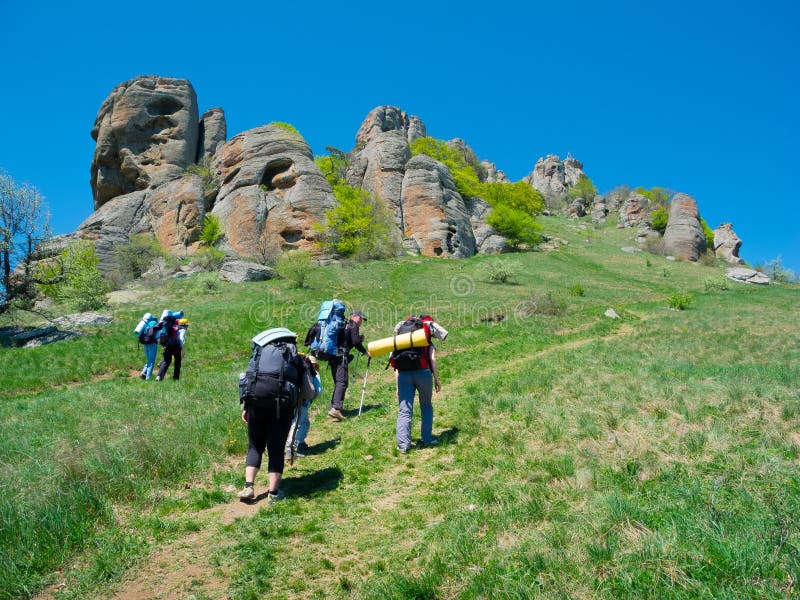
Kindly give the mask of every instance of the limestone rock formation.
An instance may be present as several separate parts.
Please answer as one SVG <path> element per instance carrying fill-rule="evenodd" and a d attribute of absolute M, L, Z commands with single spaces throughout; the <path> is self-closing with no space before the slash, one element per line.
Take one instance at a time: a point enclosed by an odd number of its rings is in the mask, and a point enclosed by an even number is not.
<path fill-rule="evenodd" d="M 153 76 L 140 76 L 117 86 L 100 107 L 91 134 L 97 143 L 91 166 L 91 182 L 94 198 L 94 208 L 98 209 L 111 199 L 135 191 L 144 190 L 181 176 L 185 168 L 196 161 L 199 130 L 197 101 L 194 89 L 188 80 Z"/>
<path fill-rule="evenodd" d="M 618 228 L 629 227 L 639 227 L 649 223 L 649 200 L 641 194 L 636 192 L 631 192 L 620 208 L 620 216 L 617 225 Z"/>
<path fill-rule="evenodd" d="M 311 149 L 302 137 L 277 125 L 272 124 L 242 132 L 219 148 L 213 166 L 221 185 L 212 213 L 219 218 L 225 232 L 222 247 L 241 256 L 250 257 L 274 256 L 282 250 L 296 248 L 314 250 L 317 237 L 313 224 L 324 220 L 324 213 L 334 206 L 335 202 L 330 185 L 314 162 Z"/>
<path fill-rule="evenodd" d="M 401 201 L 403 209 L 403 229 L 405 236 L 414 240 L 421 253 L 425 255 L 458 258 L 475 255 L 476 247 L 475 240 L 466 206 L 462 198 L 456 189 L 451 173 L 442 163 L 424 155 L 419 155 L 412 158 L 406 165 L 406 171 L 402 186 Z"/>
<path fill-rule="evenodd" d="M 586 216 L 586 206 L 585 202 L 583 198 L 577 198 L 569 204 L 567 215 L 573 218 L 580 218 Z"/>
<path fill-rule="evenodd" d="M 770 283 L 770 279 L 768 275 L 748 268 L 740 267 L 732 267 L 727 270 L 726 276 L 732 280 L 747 283 L 766 285 Z"/>
<path fill-rule="evenodd" d="M 199 126 L 199 137 L 197 151 L 196 162 L 200 162 L 206 157 L 213 157 L 219 147 L 226 141 L 227 137 L 226 119 L 222 108 L 212 108 L 204 113 L 200 119 Z"/>
<path fill-rule="evenodd" d="M 426 136 L 426 129 L 424 123 L 416 116 L 409 117 L 406 112 L 395 106 L 379 106 L 370 111 L 360 127 L 356 136 L 357 147 L 365 145 L 378 134 L 390 131 L 401 131 L 409 144 L 417 139 Z"/>
<path fill-rule="evenodd" d="M 498 170 L 495 163 L 486 160 L 481 161 L 481 163 L 486 172 L 486 182 L 491 183 L 510 183 L 510 181 L 506 175 L 502 170 Z"/>
<path fill-rule="evenodd" d="M 487 223 L 486 219 L 492 210 L 489 204 L 484 200 L 480 198 L 468 198 L 464 200 L 467 211 L 470 216 L 470 221 L 475 241 L 476 251 L 480 254 L 498 254 L 509 250 L 508 240 Z"/>
<path fill-rule="evenodd" d="M 597 196 L 591 210 L 591 219 L 593 223 L 602 224 L 606 223 L 606 218 L 608 214 L 608 209 L 606 204 L 601 197 Z"/>
<path fill-rule="evenodd" d="M 743 264 L 744 262 L 738 255 L 742 242 L 734 232 L 730 223 L 721 223 L 714 231 L 714 250 L 717 257 L 735 265 Z"/>
<path fill-rule="evenodd" d="M 523 180 L 542 193 L 548 208 L 560 208 L 567 198 L 567 192 L 570 187 L 574 186 L 584 173 L 582 163 L 576 159 L 568 157 L 562 161 L 558 155 L 549 155 L 539 159 L 536 164 L 532 173 Z"/>
<path fill-rule="evenodd" d="M 236 283 L 240 283 L 250 281 L 264 281 L 275 277 L 275 272 L 273 268 L 261 264 L 238 260 L 229 260 L 224 263 L 221 268 L 218 276 L 220 280 Z"/>
<path fill-rule="evenodd" d="M 699 213 L 696 200 L 687 194 L 679 193 L 674 196 L 671 202 L 669 220 L 663 239 L 665 253 L 683 261 L 697 261 L 706 248 L 706 241 L 699 218 Z"/>

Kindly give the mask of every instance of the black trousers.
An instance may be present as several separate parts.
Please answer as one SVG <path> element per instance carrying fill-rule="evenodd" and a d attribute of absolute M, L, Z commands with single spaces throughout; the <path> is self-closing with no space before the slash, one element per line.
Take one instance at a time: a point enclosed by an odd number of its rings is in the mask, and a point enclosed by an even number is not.
<path fill-rule="evenodd" d="M 294 414 L 293 410 L 282 410 L 277 414 L 274 406 L 253 406 L 246 404 L 249 444 L 246 460 L 246 467 L 261 467 L 263 453 L 266 449 L 268 456 L 268 472 L 275 473 L 283 473 L 285 447 Z"/>
<path fill-rule="evenodd" d="M 165 346 L 163 358 L 159 365 L 158 377 L 163 380 L 170 365 L 173 357 L 174 357 L 175 362 L 173 378 L 178 381 L 180 375 L 182 355 L 182 346 L 175 347 Z"/>
<path fill-rule="evenodd" d="M 343 407 L 344 400 L 349 383 L 349 365 L 346 355 L 329 361 L 329 368 L 335 385 L 331 402 L 331 407 L 341 411 Z"/>

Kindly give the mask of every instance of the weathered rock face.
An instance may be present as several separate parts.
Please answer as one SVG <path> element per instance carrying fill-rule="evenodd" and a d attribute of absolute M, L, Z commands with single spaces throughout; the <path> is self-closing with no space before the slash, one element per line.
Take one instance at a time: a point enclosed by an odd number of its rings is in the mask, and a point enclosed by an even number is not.
<path fill-rule="evenodd" d="M 591 214 L 591 219 L 593 223 L 602 224 L 606 222 L 606 218 L 608 214 L 608 209 L 606 204 L 601 200 L 603 199 L 597 200 L 597 198 L 592 207 Z"/>
<path fill-rule="evenodd" d="M 568 216 L 575 218 L 580 218 L 586 215 L 586 207 L 585 202 L 583 198 L 577 198 L 568 206 Z"/>
<path fill-rule="evenodd" d="M 717 257 L 735 265 L 743 264 L 744 262 L 738 255 L 742 242 L 734 232 L 730 223 L 723 223 L 714 230 L 714 249 Z"/>
<path fill-rule="evenodd" d="M 227 132 L 225 116 L 222 108 L 212 108 L 204 113 L 201 118 L 199 124 L 199 136 L 197 154 L 195 162 L 201 162 L 206 156 L 213 157 L 218 149 L 227 139 Z"/>
<path fill-rule="evenodd" d="M 357 146 L 363 146 L 380 133 L 392 131 L 401 131 L 409 144 L 420 137 L 426 137 L 426 129 L 424 123 L 416 116 L 409 117 L 406 112 L 397 107 L 391 106 L 379 106 L 372 110 L 367 116 L 358 130 L 356 137 Z"/>
<path fill-rule="evenodd" d="M 663 238 L 665 254 L 674 256 L 677 260 L 692 261 L 697 261 L 706 248 L 706 242 L 702 227 L 699 220 L 699 213 L 696 200 L 687 194 L 679 193 L 674 196 L 671 202 L 669 221 Z"/>
<path fill-rule="evenodd" d="M 510 183 L 510 181 L 503 171 L 497 169 L 496 164 L 486 160 L 481 161 L 481 163 L 486 172 L 486 182 L 491 183 Z"/>
<path fill-rule="evenodd" d="M 220 280 L 236 283 L 240 283 L 250 281 L 262 281 L 271 279 L 275 277 L 275 273 L 274 269 L 268 266 L 256 263 L 237 260 L 225 261 L 220 270 L 218 276 Z"/>
<path fill-rule="evenodd" d="M 205 214 L 205 206 L 202 179 L 197 175 L 188 175 L 158 187 L 147 194 L 145 202 L 149 207 L 150 227 L 163 249 L 171 254 L 185 254 L 195 252 L 199 245 L 199 240 Z"/>
<path fill-rule="evenodd" d="M 315 250 L 317 237 L 312 227 L 314 223 L 323 221 L 325 212 L 334 206 L 335 202 L 330 185 L 314 162 L 311 149 L 301 137 L 276 125 L 267 125 L 241 133 L 219 148 L 213 165 L 221 185 L 212 213 L 219 218 L 225 232 L 222 246 L 242 256 L 259 257 L 272 256 L 285 249 L 297 248 Z"/>
<path fill-rule="evenodd" d="M 649 200 L 644 196 L 636 192 L 631 192 L 620 208 L 620 216 L 617 225 L 618 228 L 627 227 L 638 227 L 648 224 L 650 211 L 649 206 Z"/>
<path fill-rule="evenodd" d="M 438 256 L 458 258 L 472 256 L 476 251 L 475 238 L 471 227 L 469 214 L 462 198 L 456 190 L 452 175 L 442 163 L 424 155 L 419 155 L 412 158 L 407 164 L 402 187 L 401 200 L 404 215 L 403 230 L 405 237 L 413 239 L 422 254 L 429 256 Z"/>
<path fill-rule="evenodd" d="M 557 155 L 549 155 L 539 159 L 536 164 L 532 173 L 523 180 L 542 193 L 548 208 L 557 207 L 567 199 L 567 192 L 570 187 L 574 186 L 584 173 L 582 163 L 570 156 L 563 161 Z"/>
<path fill-rule="evenodd" d="M 726 276 L 735 281 L 764 285 L 768 285 L 770 282 L 770 278 L 766 274 L 750 269 L 742 267 L 733 267 L 728 269 Z"/>
<path fill-rule="evenodd" d="M 100 106 L 91 134 L 97 143 L 91 167 L 91 183 L 96 210 L 111 199 L 135 191 L 143 190 L 180 177 L 186 167 L 196 161 L 199 133 L 197 100 L 194 89 L 188 80 L 150 76 L 141 76 L 119 85 Z"/>
<path fill-rule="evenodd" d="M 479 254 L 498 254 L 509 250 L 508 239 L 501 235 L 485 221 L 492 209 L 489 204 L 484 200 L 480 198 L 468 198 L 464 200 L 466 209 L 470 217 L 470 222 L 475 240 L 476 249 Z"/>

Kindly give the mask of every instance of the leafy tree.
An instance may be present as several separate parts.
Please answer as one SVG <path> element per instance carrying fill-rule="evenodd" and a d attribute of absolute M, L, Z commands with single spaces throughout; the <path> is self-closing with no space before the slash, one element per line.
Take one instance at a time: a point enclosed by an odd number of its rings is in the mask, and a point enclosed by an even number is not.
<path fill-rule="evenodd" d="M 642 187 L 637 187 L 634 191 L 644 196 L 649 200 L 651 204 L 666 207 L 672 194 L 670 190 L 656 186 L 649 190 Z"/>
<path fill-rule="evenodd" d="M 218 217 L 214 215 L 205 215 L 203 222 L 203 227 L 199 238 L 200 242 L 206 246 L 213 247 L 222 235 L 223 231 Z"/>
<path fill-rule="evenodd" d="M 591 203 L 598 193 L 596 188 L 590 178 L 582 174 L 574 185 L 568 191 L 568 197 L 572 200 L 579 198 L 583 198 L 586 203 Z"/>
<path fill-rule="evenodd" d="M 650 214 L 651 228 L 657 231 L 662 235 L 664 234 L 668 223 L 669 215 L 668 211 L 662 206 L 660 206 Z"/>
<path fill-rule="evenodd" d="M 49 213 L 44 202 L 44 198 L 36 188 L 28 184 L 18 185 L 9 174 L 0 169 L 0 315 L 20 301 L 28 301 L 34 292 L 34 276 L 30 268 L 30 263 L 36 249 L 50 237 L 49 224 Z M 13 273 L 18 264 L 23 266 L 21 272 Z"/>
<path fill-rule="evenodd" d="M 486 200 L 492 207 L 504 206 L 518 210 L 532 216 L 544 211 L 545 205 L 541 192 L 522 181 L 514 183 L 484 183 L 480 185 L 478 190 L 481 198 Z"/>
<path fill-rule="evenodd" d="M 363 259 L 385 257 L 394 255 L 397 249 L 391 235 L 393 224 L 391 215 L 383 203 L 372 196 L 368 191 L 355 189 L 343 184 L 333 186 L 334 195 L 338 201 L 338 205 L 326 212 L 324 224 L 314 226 L 321 233 L 323 249 L 345 256 Z"/>
<path fill-rule="evenodd" d="M 415 140 L 410 146 L 413 155 L 424 154 L 444 164 L 452 174 L 457 189 L 463 197 L 480 196 L 480 181 L 477 171 L 466 160 L 463 154 L 456 148 L 449 146 L 446 142 L 430 137 L 425 137 Z"/>
<path fill-rule="evenodd" d="M 39 268 L 40 278 L 54 283 L 39 284 L 41 291 L 47 296 L 64 303 L 79 311 L 95 310 L 106 306 L 106 297 L 109 287 L 99 270 L 97 254 L 93 243 L 85 240 L 80 240 L 71 243 L 63 249 L 56 260 L 41 264 Z"/>
<path fill-rule="evenodd" d="M 326 150 L 330 153 L 327 155 L 315 157 L 315 162 L 332 186 L 345 183 L 345 178 L 347 169 L 350 163 L 349 155 L 331 146 L 326 146 Z"/>
<path fill-rule="evenodd" d="M 714 249 L 714 234 L 703 218 L 700 218 L 700 223 L 702 227 L 706 242 L 706 247 L 710 249 Z"/>

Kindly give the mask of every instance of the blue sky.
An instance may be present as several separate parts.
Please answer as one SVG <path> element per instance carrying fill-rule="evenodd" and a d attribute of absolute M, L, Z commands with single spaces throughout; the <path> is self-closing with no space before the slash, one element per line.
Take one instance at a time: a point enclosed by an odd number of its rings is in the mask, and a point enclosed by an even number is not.
<path fill-rule="evenodd" d="M 800 230 L 796 219 L 799 121 L 797 103 L 800 80 L 800 7 L 792 1 L 628 2 L 404 2 L 103 3 L 19 2 L 0 0 L 2 71 L 0 165 L 18 181 L 34 183 L 48 199 L 55 234 L 74 230 L 93 210 L 89 173 L 94 144 L 89 134 L 100 104 L 117 84 L 144 73 L 190 79 L 196 90 L 201 112 L 216 105 L 225 109 L 229 136 L 274 120 L 294 123 L 318 154 L 328 145 L 350 150 L 362 119 L 376 105 L 393 104 L 421 117 L 434 138 L 464 137 L 481 158 L 493 161 L 515 181 L 530 173 L 538 157 L 551 153 L 578 157 L 601 193 L 622 184 L 665 187 L 693 195 L 711 228 L 727 220 L 743 241 L 741 256 L 754 265 L 781 255 L 784 265 L 800 272 Z"/>

